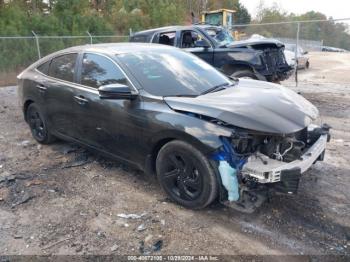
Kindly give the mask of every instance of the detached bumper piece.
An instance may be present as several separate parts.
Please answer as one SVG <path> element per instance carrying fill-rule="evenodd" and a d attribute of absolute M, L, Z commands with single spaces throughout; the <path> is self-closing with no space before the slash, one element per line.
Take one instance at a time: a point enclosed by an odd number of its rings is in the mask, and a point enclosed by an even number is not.
<path fill-rule="evenodd" d="M 250 214 L 252 213 L 263 204 L 268 197 L 268 195 L 266 191 L 260 191 L 258 190 L 254 191 L 242 190 L 240 199 L 236 202 L 230 201 L 224 201 L 223 204 L 229 207 L 239 211 L 243 213 L 247 213 Z"/>

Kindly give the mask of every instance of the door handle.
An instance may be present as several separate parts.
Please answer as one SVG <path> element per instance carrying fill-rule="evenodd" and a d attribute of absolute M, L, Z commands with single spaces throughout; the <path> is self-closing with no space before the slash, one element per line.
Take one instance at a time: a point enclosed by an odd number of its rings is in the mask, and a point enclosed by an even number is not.
<path fill-rule="evenodd" d="M 46 91 L 47 89 L 47 87 L 42 84 L 37 84 L 36 87 L 39 91 L 39 92 L 43 92 L 42 93 Z"/>
<path fill-rule="evenodd" d="M 85 97 L 81 96 L 74 96 L 74 98 L 78 104 L 83 105 L 88 103 L 89 102 Z"/>

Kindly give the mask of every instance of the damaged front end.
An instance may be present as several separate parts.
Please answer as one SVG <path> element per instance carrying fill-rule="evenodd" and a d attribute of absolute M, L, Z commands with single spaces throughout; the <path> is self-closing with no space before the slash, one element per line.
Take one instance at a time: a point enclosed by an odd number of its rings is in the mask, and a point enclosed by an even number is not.
<path fill-rule="evenodd" d="M 238 131 L 234 131 L 231 137 L 221 137 L 222 147 L 213 154 L 212 158 L 217 164 L 224 190 L 220 197 L 220 199 L 223 203 L 243 212 L 251 213 L 265 201 L 270 196 L 274 194 L 296 194 L 298 189 L 301 174 L 310 168 L 316 161 L 322 161 L 324 157 L 326 144 L 330 139 L 329 126 L 325 124 L 320 127 L 311 125 L 295 133 L 286 135 L 267 134 L 256 132 Z"/>
<path fill-rule="evenodd" d="M 220 145 L 213 148 L 212 161 L 215 161 L 220 174 L 223 189 L 220 194 L 221 201 L 245 212 L 250 212 L 263 203 L 266 198 L 275 193 L 296 194 L 301 174 L 310 168 L 315 161 L 323 160 L 326 143 L 330 138 L 329 131 L 330 127 L 326 125 L 319 127 L 312 124 L 320 116 L 317 108 L 304 98 L 291 90 L 282 86 L 260 81 L 240 79 L 235 86 L 220 91 L 198 96 L 194 98 L 184 97 L 169 97 L 165 98 L 166 103 L 175 111 L 201 120 L 216 125 L 218 129 L 227 131 L 230 135 L 219 134 L 216 138 L 220 139 Z M 212 134 L 212 128 L 207 132 Z"/>

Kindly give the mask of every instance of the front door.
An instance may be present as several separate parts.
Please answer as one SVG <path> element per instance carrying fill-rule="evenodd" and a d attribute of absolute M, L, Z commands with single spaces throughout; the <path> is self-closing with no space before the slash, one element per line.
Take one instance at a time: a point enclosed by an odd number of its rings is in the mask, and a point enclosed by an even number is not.
<path fill-rule="evenodd" d="M 185 30 L 181 32 L 179 44 L 181 45 L 179 47 L 184 50 L 192 53 L 199 57 L 208 63 L 211 64 L 213 63 L 213 49 L 209 41 L 203 35 L 196 31 L 192 30 Z M 203 43 L 207 45 L 207 47 L 203 47 Z"/>
<path fill-rule="evenodd" d="M 81 69 L 80 80 L 81 88 L 76 89 L 75 98 L 75 110 L 77 114 L 76 124 L 79 126 L 80 141 L 101 150 L 126 159 L 130 157 L 130 149 L 134 146 L 137 135 L 137 113 L 140 107 L 140 103 L 139 99 L 132 100 L 124 99 L 101 99 L 97 90 L 101 86 L 116 83 L 127 85 L 132 88 L 125 75 L 116 63 L 110 58 L 101 54 L 89 53 L 84 53 L 81 62 Z"/>

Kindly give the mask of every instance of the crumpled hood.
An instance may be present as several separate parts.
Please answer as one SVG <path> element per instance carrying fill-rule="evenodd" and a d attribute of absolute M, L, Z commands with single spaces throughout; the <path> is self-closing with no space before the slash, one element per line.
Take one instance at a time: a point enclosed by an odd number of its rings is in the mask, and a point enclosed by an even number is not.
<path fill-rule="evenodd" d="M 194 98 L 188 97 L 164 97 L 165 102 L 174 110 L 189 112 L 203 115 L 218 119 L 232 125 L 246 129 L 269 133 L 284 134 L 294 133 L 306 127 L 314 120 L 318 117 L 318 109 L 301 96 L 289 89 L 279 85 L 261 81 L 240 79 L 237 85 L 228 88 L 224 90 L 200 96 Z"/>
<path fill-rule="evenodd" d="M 250 37 L 250 39 L 238 41 L 235 41 L 230 45 L 227 47 L 234 48 L 247 46 L 262 45 L 273 45 L 279 48 L 284 46 L 284 44 L 278 40 L 274 39 L 251 39 Z"/>

